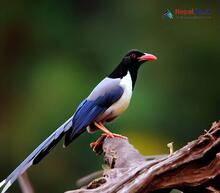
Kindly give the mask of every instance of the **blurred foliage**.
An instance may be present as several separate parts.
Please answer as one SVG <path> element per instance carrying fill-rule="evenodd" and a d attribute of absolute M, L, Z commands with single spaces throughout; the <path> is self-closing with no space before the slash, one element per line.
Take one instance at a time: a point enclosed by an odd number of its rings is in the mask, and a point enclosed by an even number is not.
<path fill-rule="evenodd" d="M 124 114 L 108 127 L 114 129 L 114 131 L 128 136 L 131 142 L 144 154 L 159 154 L 168 153 L 167 142 L 174 141 L 176 149 L 192 139 L 209 127 L 212 121 L 219 119 L 220 115 L 220 99 L 219 75 L 220 47 L 219 25 L 220 1 L 142 1 L 98 1 L 80 0 L 55 1 L 49 0 L 41 1 L 14 0 L 10 1 L 2 0 L 0 4 L 0 86 L 1 90 L 0 127 L 0 178 L 4 178 L 43 140 L 72 114 L 82 99 L 88 95 L 92 88 L 114 68 L 119 62 L 124 53 L 133 48 L 135 48 L 158 55 L 159 61 L 146 63 L 141 69 L 130 107 Z M 96 139 L 101 134 L 99 132 L 93 135 L 84 134 L 64 151 L 59 144 L 41 164 L 28 170 L 37 192 L 63 192 L 74 187 L 74 181 L 84 175 L 100 168 L 101 162 L 101 157 L 96 157 L 89 147 L 89 143 Z M 168 9 L 209 8 L 213 11 L 210 19 L 165 19 L 161 16 Z M 15 184 L 10 191 L 19 192 L 18 188 Z"/>

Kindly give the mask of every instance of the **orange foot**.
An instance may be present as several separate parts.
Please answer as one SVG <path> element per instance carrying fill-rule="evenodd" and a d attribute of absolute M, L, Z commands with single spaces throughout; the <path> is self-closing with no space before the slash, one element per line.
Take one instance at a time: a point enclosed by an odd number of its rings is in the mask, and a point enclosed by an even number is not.
<path fill-rule="evenodd" d="M 127 137 L 123 136 L 118 134 L 112 133 L 103 125 L 104 124 L 100 122 L 98 123 L 95 122 L 94 125 L 102 131 L 103 131 L 105 136 L 108 137 L 112 138 L 117 137 L 125 139 L 127 139 Z"/>
<path fill-rule="evenodd" d="M 105 138 L 113 138 L 117 137 L 122 139 L 126 139 L 127 141 L 127 137 L 117 134 L 113 133 L 103 133 L 101 137 L 97 140 L 94 142 L 90 143 L 90 147 L 97 152 L 99 152 L 99 150 L 102 146 L 103 142 L 104 142 Z"/>
<path fill-rule="evenodd" d="M 106 134 L 102 134 L 102 136 L 98 138 L 95 142 L 90 143 L 90 146 L 94 151 L 99 152 L 98 148 L 99 149 L 103 149 L 101 148 L 104 141 L 107 136 Z M 101 152 L 100 153 L 101 155 Z"/>
<path fill-rule="evenodd" d="M 106 137 L 114 138 L 115 137 L 122 138 L 123 139 L 127 139 L 127 137 L 119 134 L 113 133 L 109 133 L 111 134 L 103 134 L 107 136 Z"/>

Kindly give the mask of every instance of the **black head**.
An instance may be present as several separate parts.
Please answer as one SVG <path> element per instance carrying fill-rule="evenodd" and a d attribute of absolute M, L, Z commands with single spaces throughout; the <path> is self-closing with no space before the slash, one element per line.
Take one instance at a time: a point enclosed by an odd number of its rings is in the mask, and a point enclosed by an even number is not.
<path fill-rule="evenodd" d="M 144 53 L 136 49 L 133 49 L 131 50 L 123 57 L 122 62 L 129 64 L 127 65 L 133 68 L 139 68 L 141 64 L 142 64 L 147 61 L 154 60 L 158 59 L 157 58 L 157 57 L 151 54 Z"/>
<path fill-rule="evenodd" d="M 141 64 L 142 64 L 147 61 L 156 60 L 157 60 L 157 57 L 151 54 L 148 54 L 135 49 L 132 49 L 123 57 L 121 62 L 120 63 L 109 76 L 111 78 L 122 78 L 127 75 L 128 72 L 130 72 L 132 80 L 133 85 L 133 87 L 136 81 L 138 69 L 140 68 Z"/>

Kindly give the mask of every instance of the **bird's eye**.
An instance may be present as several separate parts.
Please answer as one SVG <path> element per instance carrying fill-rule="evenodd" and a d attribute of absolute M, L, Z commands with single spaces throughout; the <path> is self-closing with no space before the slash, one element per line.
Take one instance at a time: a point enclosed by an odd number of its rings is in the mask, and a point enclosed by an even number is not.
<path fill-rule="evenodd" d="M 132 59 L 135 59 L 136 58 L 136 54 L 134 53 L 132 53 L 131 56 Z"/>

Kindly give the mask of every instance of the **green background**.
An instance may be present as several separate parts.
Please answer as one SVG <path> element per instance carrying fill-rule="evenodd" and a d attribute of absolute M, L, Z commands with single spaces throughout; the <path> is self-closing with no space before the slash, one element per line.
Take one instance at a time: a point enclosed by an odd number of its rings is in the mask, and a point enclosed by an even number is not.
<path fill-rule="evenodd" d="M 86 97 L 97 83 L 110 73 L 128 50 L 134 48 L 154 54 L 158 57 L 157 61 L 145 63 L 140 71 L 130 107 L 124 114 L 113 123 L 108 126 L 115 132 L 128 136 L 130 141 L 145 155 L 162 154 L 169 152 L 166 144 L 173 141 L 176 149 L 194 139 L 206 129 L 210 127 L 212 122 L 219 119 L 220 115 L 219 104 L 220 88 L 219 84 L 220 60 L 220 21 L 220 1 L 145 1 L 103 1 L 99 0 L 33 1 L 10 1 L 2 0 L 0 4 L 0 87 L 1 91 L 0 100 L 0 178 L 4 179 L 34 148 L 68 118 L 72 115 L 80 101 Z M 75 181 L 86 174 L 101 168 L 102 158 L 96 156 L 89 147 L 90 142 L 94 141 L 100 134 L 100 132 L 93 135 L 84 134 L 66 149 L 62 149 L 62 142 L 38 165 L 31 168 L 29 174 L 37 193 L 62 192 L 75 188 Z M 210 17 L 200 18 L 180 18 L 168 19 L 163 17 L 163 13 L 169 8 L 173 13 L 176 8 L 181 9 L 189 9 L 194 8 L 211 9 L 212 13 Z M 9 191 L 13 192 L 21 192 L 16 182 Z"/>

